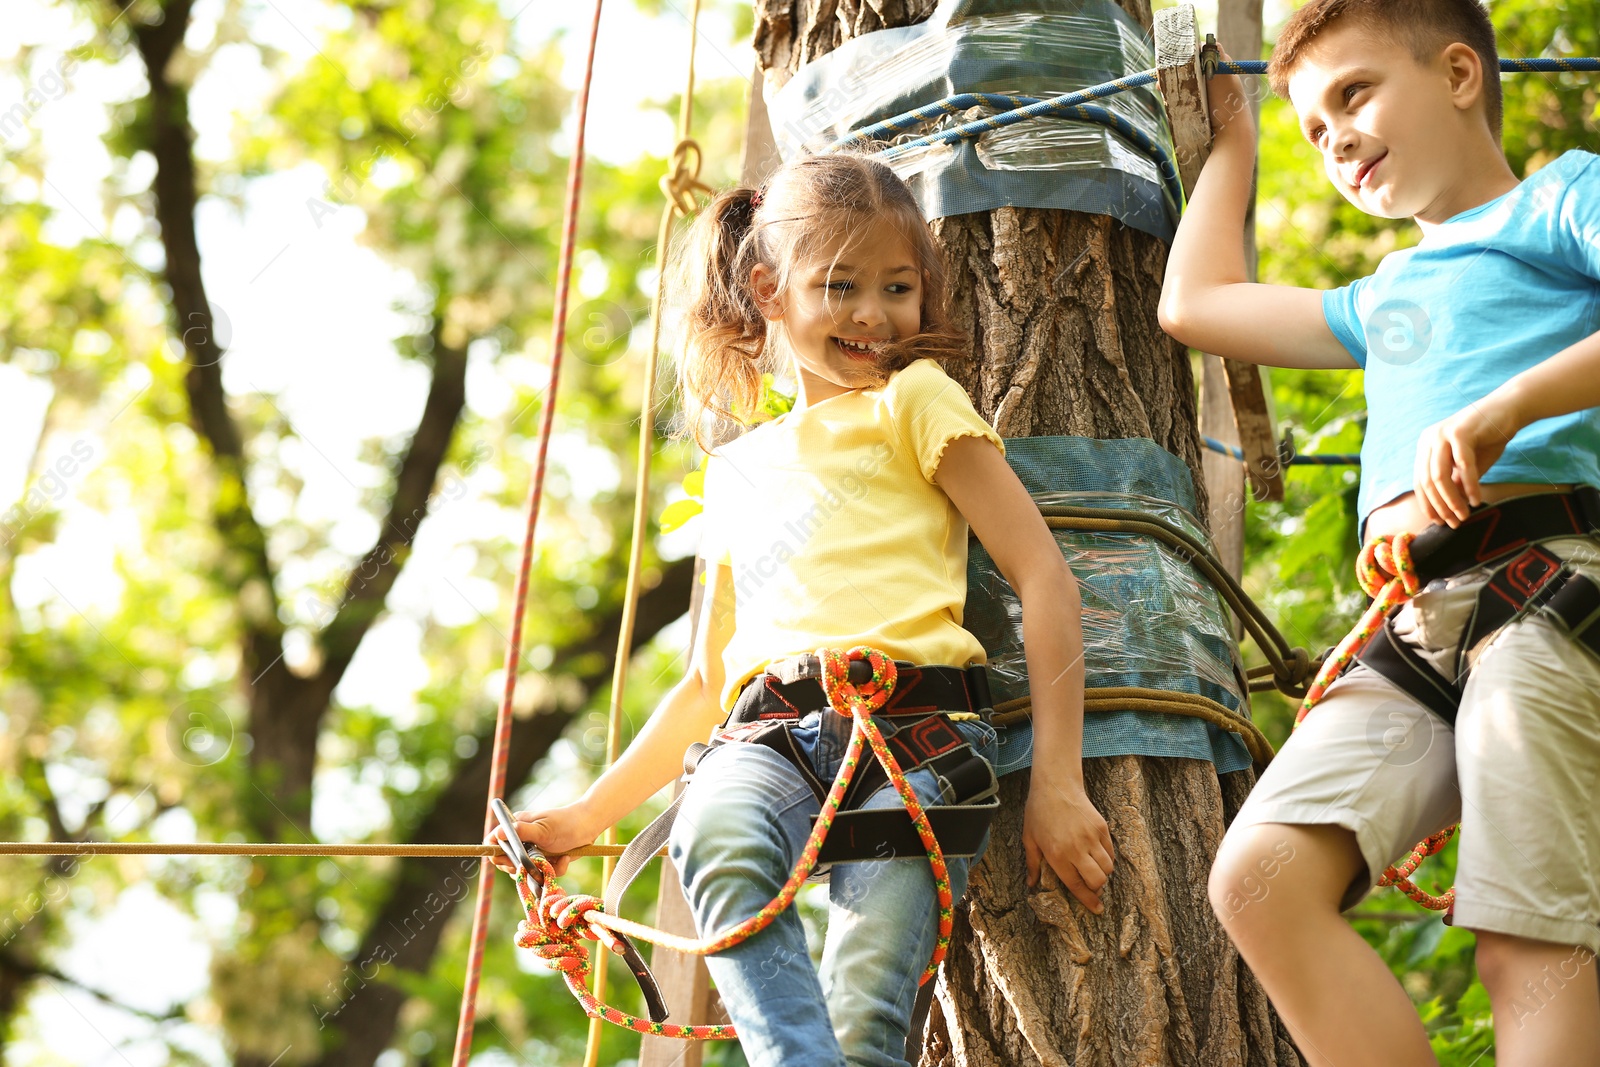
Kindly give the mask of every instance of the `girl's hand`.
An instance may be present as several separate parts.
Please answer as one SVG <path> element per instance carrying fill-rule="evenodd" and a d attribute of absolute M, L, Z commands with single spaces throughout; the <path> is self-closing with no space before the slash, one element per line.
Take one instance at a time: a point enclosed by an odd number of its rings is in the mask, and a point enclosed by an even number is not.
<path fill-rule="evenodd" d="M 1091 912 L 1098 915 L 1104 911 L 1100 895 L 1112 872 L 1114 848 L 1106 822 L 1086 795 L 1079 781 L 1042 774 L 1035 766 L 1025 810 L 1022 836 L 1030 889 L 1039 885 L 1042 859 L 1047 861 L 1065 887 Z"/>
<path fill-rule="evenodd" d="M 1501 411 L 1492 395 L 1424 431 L 1419 440 L 1415 469 L 1415 490 L 1424 515 L 1430 522 L 1442 523 L 1454 528 L 1467 518 L 1473 505 L 1481 503 L 1480 477 L 1500 457 L 1519 428 L 1515 419 Z"/>
<path fill-rule="evenodd" d="M 536 846 L 550 861 L 557 877 L 565 873 L 572 857 L 561 854 L 578 847 L 592 843 L 603 828 L 594 827 L 581 803 L 538 811 L 519 811 L 514 814 L 519 839 Z M 491 858 L 496 866 L 510 874 L 514 869 L 510 859 L 501 852 Z M 497 824 L 485 842 L 497 845 L 505 838 L 505 829 Z"/>

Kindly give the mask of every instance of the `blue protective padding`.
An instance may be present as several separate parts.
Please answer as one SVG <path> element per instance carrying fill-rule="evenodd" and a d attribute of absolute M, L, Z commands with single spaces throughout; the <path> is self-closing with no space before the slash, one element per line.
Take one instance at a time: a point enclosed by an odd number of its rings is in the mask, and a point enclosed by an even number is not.
<path fill-rule="evenodd" d="M 1248 709 L 1239 654 L 1222 598 L 1189 563 L 1156 539 L 1142 535 L 1086 533 L 1058 529 L 1053 531 L 1080 584 L 1088 688 L 1134 686 L 1199 694 L 1235 710 Z M 1109 440 L 1054 436 L 1007 439 L 1006 458 L 1037 503 L 1150 511 L 1210 545 L 1194 517 L 1195 501 L 1190 473 L 1182 461 L 1147 438 Z M 1083 754 L 1086 758 L 1130 754 L 1209 759 L 1221 774 L 1250 767 L 1252 761 L 1241 738 L 1202 720 L 1184 716 L 1129 711 L 1085 714 Z M 963 625 L 978 638 L 988 652 L 991 687 L 997 703 L 1027 694 L 1027 674 L 1021 643 L 1021 605 L 976 539 L 969 547 L 968 592 Z M 1002 728 L 998 770 L 1001 774 L 1032 764 L 1032 725 L 1022 723 Z"/>
<path fill-rule="evenodd" d="M 852 130 L 959 93 L 1008 93 L 1047 98 L 1153 67 L 1153 50 L 1141 26 L 1109 0 L 943 0 L 926 22 L 863 34 L 804 66 L 767 103 L 776 145 L 785 161 L 809 152 L 822 152 Z M 1047 208 L 1104 214 L 1170 242 L 1180 211 L 1146 152 L 1114 131 L 1096 124 L 1041 118 L 953 145 L 933 147 L 890 163 L 908 182 L 928 219 L 990 210 L 1002 206 Z M 1173 142 L 1158 92 L 1143 86 L 1099 102 L 1171 155 Z M 1056 132 L 1067 125 L 1079 131 L 1068 137 Z"/>

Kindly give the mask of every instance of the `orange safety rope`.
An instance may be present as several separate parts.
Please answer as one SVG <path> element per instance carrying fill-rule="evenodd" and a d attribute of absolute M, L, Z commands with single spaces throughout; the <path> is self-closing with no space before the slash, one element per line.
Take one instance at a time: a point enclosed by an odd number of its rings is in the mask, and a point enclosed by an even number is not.
<path fill-rule="evenodd" d="M 553 425 L 565 338 L 565 325 L 585 155 L 585 135 L 590 90 L 603 0 L 595 0 L 584 73 L 577 104 L 575 145 L 570 164 L 554 307 L 549 381 L 545 394 L 534 474 L 527 506 L 527 520 L 513 602 L 511 630 L 504 663 L 505 683 L 495 726 L 488 793 L 490 801 L 501 796 L 505 784 L 513 706 L 521 649 L 523 620 L 531 572 L 532 554 Z M 486 940 L 494 877 L 494 865 L 486 859 L 480 864 L 480 877 L 453 1060 L 454 1067 L 465 1067 L 470 1057 L 478 989 Z M 485 811 L 485 838 L 493 827 L 493 814 Z"/>
<path fill-rule="evenodd" d="M 567 896 L 555 881 L 553 869 L 537 851 L 529 853 L 542 885 L 536 891 L 521 870 L 512 874 L 527 917 L 518 928 L 517 943 L 553 962 L 562 972 L 567 985 L 591 1019 L 603 1020 L 647 1035 L 692 1040 L 726 1040 L 738 1037 L 733 1026 L 724 1025 L 677 1025 L 643 1020 L 604 1003 L 591 994 L 584 980 L 590 968 L 589 954 L 581 940 L 595 940 L 614 952 L 622 951 L 612 934 L 620 933 L 689 954 L 706 956 L 734 947 L 762 931 L 786 909 L 814 869 L 836 813 L 857 768 L 864 746 L 869 744 L 876 759 L 882 765 L 918 831 L 932 869 L 939 905 L 939 924 L 937 944 L 918 984 L 932 978 L 946 953 L 952 931 L 954 900 L 944 855 L 921 804 L 870 715 L 886 703 L 896 684 L 896 663 L 879 650 L 858 646 L 846 652 L 825 648 L 816 652 L 824 668 L 822 683 L 834 712 L 853 717 L 851 739 L 836 777 L 799 858 L 781 891 L 755 914 L 721 934 L 696 940 L 675 935 L 604 913 L 602 899 L 586 895 Z M 872 679 L 858 687 L 848 681 L 849 661 L 863 658 L 872 665 Z"/>
<path fill-rule="evenodd" d="M 1412 534 L 1406 531 L 1396 536 L 1380 536 L 1365 544 L 1357 560 L 1357 577 L 1364 591 L 1375 599 L 1361 618 L 1323 663 L 1295 718 L 1296 729 L 1325 694 L 1332 682 L 1373 637 L 1393 609 L 1409 601 L 1421 588 L 1419 577 L 1411 557 Z M 1410 879 L 1425 858 L 1442 850 L 1459 827 L 1453 826 L 1418 843 L 1402 862 L 1387 868 L 1378 882 L 1380 887 L 1394 887 L 1428 910 L 1452 911 L 1456 892 L 1453 887 L 1441 895 L 1429 894 Z"/>

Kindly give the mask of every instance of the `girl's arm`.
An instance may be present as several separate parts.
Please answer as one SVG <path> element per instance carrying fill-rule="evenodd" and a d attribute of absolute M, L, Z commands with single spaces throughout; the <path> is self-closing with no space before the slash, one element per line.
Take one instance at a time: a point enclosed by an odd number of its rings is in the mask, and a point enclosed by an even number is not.
<path fill-rule="evenodd" d="M 683 679 L 668 692 L 642 730 L 608 770 L 597 779 L 577 801 L 558 807 L 517 812 L 518 835 L 550 855 L 557 874 L 564 874 L 570 858 L 556 855 L 591 842 L 683 772 L 683 755 L 692 743 L 706 740 L 711 730 L 725 718 L 719 702 L 724 679 L 722 654 L 733 632 L 733 589 L 727 567 L 709 562 L 706 568 L 706 591 L 690 656 L 690 667 Z M 494 862 L 509 871 L 509 860 L 499 855 Z M 504 836 L 497 826 L 488 839 L 492 842 Z"/>
<path fill-rule="evenodd" d="M 1037 507 L 998 449 L 983 437 L 963 436 L 948 443 L 935 478 L 979 538 L 1022 602 L 1024 639 L 1033 709 L 1034 762 L 1022 834 L 1030 887 L 1038 883 L 1041 856 L 1075 897 L 1093 913 L 1101 913 L 1100 893 L 1112 872 L 1114 849 L 1106 823 L 1084 792 L 1081 761 L 1084 672 L 1078 587 Z"/>

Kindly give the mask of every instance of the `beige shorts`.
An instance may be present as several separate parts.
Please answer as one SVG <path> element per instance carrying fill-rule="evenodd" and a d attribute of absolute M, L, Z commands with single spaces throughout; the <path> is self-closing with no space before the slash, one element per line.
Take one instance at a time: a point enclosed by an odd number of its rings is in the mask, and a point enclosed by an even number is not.
<path fill-rule="evenodd" d="M 1342 907 L 1354 905 L 1374 886 L 1382 872 L 1428 835 L 1460 821 L 1455 925 L 1600 951 L 1600 671 L 1600 659 L 1536 613 L 1505 625 L 1470 656 L 1470 673 L 1454 729 L 1397 687 L 1359 664 L 1335 682 L 1267 768 L 1229 829 L 1264 823 L 1341 825 L 1354 833 L 1368 870 L 1347 888 Z M 1458 640 L 1490 568 L 1479 568 L 1431 583 L 1395 616 L 1395 634 L 1449 676 Z M 1600 541 L 1568 537 L 1542 546 L 1591 579 L 1600 581 Z"/>

